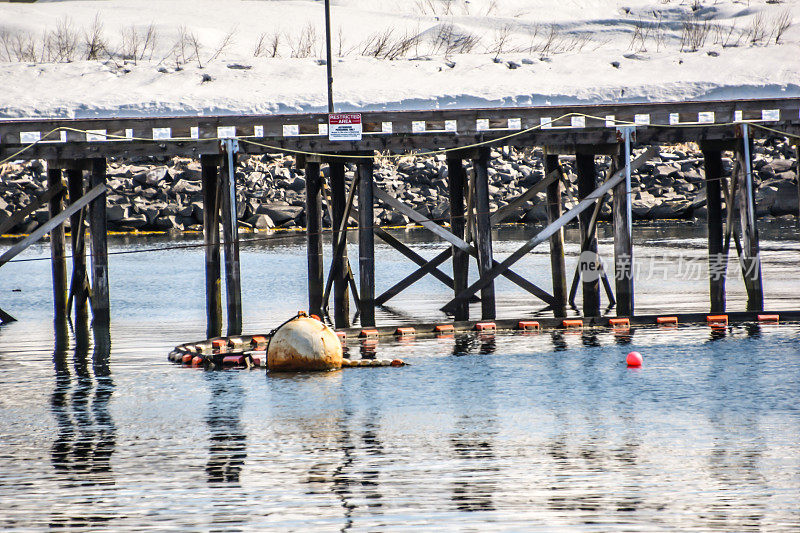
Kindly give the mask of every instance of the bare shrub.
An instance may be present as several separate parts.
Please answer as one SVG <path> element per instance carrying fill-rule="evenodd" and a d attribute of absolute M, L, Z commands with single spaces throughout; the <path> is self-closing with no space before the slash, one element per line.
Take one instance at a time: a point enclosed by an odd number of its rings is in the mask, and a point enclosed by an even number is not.
<path fill-rule="evenodd" d="M 235 40 L 235 36 L 238 29 L 234 26 L 226 33 L 221 41 L 210 58 L 208 59 L 207 64 L 208 64 L 214 61 L 218 58 L 232 46 Z M 199 56 L 199 51 L 197 55 Z"/>
<path fill-rule="evenodd" d="M 91 27 L 87 30 L 84 30 L 83 37 L 84 49 L 84 55 L 87 60 L 96 60 L 100 59 L 101 54 L 108 54 L 108 45 L 103 33 L 104 29 L 99 13 L 95 16 Z"/>
<path fill-rule="evenodd" d="M 42 61 L 61 62 L 72 62 L 76 55 L 78 47 L 79 39 L 78 33 L 73 24 L 71 19 L 66 17 L 59 20 L 54 30 L 46 35 L 42 49 Z"/>
<path fill-rule="evenodd" d="M 767 23 L 763 14 L 758 12 L 753 18 L 747 30 L 747 40 L 753 45 L 758 45 L 768 40 L 769 38 L 769 34 L 767 28 Z"/>
<path fill-rule="evenodd" d="M 699 21 L 695 19 L 691 19 L 683 22 L 682 27 L 681 42 L 681 46 L 680 50 L 686 52 L 694 52 L 700 49 L 705 43 L 713 26 L 707 21 Z"/>
<path fill-rule="evenodd" d="M 774 43 L 779 44 L 784 33 L 793 25 L 793 21 L 790 9 L 786 9 L 773 19 L 773 27 Z"/>
<path fill-rule="evenodd" d="M 288 38 L 291 51 L 291 57 L 296 58 L 306 58 L 311 56 L 317 46 L 318 39 L 315 25 L 308 21 L 306 24 L 294 38 L 290 37 Z"/>
<path fill-rule="evenodd" d="M 132 61 L 136 64 L 137 62 L 146 58 L 151 60 L 156 48 L 158 39 L 158 34 L 154 24 L 152 23 L 141 31 L 134 25 L 127 27 L 122 30 L 122 44 L 119 53 L 122 59 Z M 181 28 L 181 35 L 185 34 L 185 28 Z"/>
<path fill-rule="evenodd" d="M 494 59 L 497 60 L 500 55 L 505 51 L 510 39 L 512 31 L 512 28 L 510 24 L 506 24 L 495 30 L 492 41 L 489 45 L 488 52 L 494 54 Z"/>
<path fill-rule="evenodd" d="M 280 43 L 280 34 L 277 32 L 273 32 L 270 36 L 265 32 L 260 34 L 253 51 L 253 57 L 268 57 L 273 58 L 278 57 L 278 50 Z"/>
<path fill-rule="evenodd" d="M 729 26 L 718 24 L 713 25 L 711 31 L 713 38 L 714 45 L 722 46 L 723 48 L 736 47 L 740 45 L 742 37 L 742 32 L 737 28 L 735 23 Z"/>

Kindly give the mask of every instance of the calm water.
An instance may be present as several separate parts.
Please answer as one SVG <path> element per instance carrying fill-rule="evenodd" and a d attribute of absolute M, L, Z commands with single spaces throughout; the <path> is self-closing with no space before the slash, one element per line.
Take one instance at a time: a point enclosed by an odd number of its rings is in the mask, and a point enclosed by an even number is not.
<path fill-rule="evenodd" d="M 401 357 L 413 364 L 406 368 L 350 369 L 334 373 L 265 377 L 264 370 L 212 372 L 175 367 L 166 362 L 166 353 L 176 344 L 204 338 L 203 254 L 199 248 L 111 256 L 112 345 L 109 353 L 71 333 L 68 346 L 54 345 L 48 261 L 6 264 L 0 278 L 0 306 L 21 320 L 0 330 L 0 527 L 9 530 L 34 530 L 60 526 L 117 530 L 388 530 L 747 530 L 798 530 L 800 515 L 800 326 L 735 327 L 714 336 L 707 328 L 639 329 L 624 337 L 602 330 L 563 334 L 471 336 L 379 346 L 379 357 Z M 637 306 L 641 312 L 706 309 L 707 282 L 691 271 L 705 256 L 703 229 L 695 225 L 636 226 Z M 242 245 L 245 331 L 265 332 L 305 305 L 305 259 L 302 235 Z M 761 225 L 767 308 L 797 308 L 800 289 L 796 272 L 800 236 L 792 225 Z M 437 318 L 449 292 L 435 280 L 427 279 L 377 314 L 379 322 Z M 531 316 L 542 308 L 511 284 L 498 285 L 500 317 Z M 379 245 L 378 293 L 413 269 L 399 255 Z M 549 289 L 549 259 L 544 248 L 524 259 L 515 270 Z M 502 258 L 532 234 L 530 228 L 505 228 L 497 236 L 495 254 Z M 432 258 L 444 245 L 417 231 L 398 233 L 422 255 Z M 171 244 L 159 238 L 113 241 L 111 252 L 163 248 Z M 729 310 L 744 309 L 744 295 L 740 278 L 729 281 Z M 620 363 L 633 347 L 645 355 L 645 367 L 632 371 Z M 569 233 L 568 268 L 576 263 L 577 238 Z M 609 262 L 611 240 L 602 233 L 601 252 Z M 47 257 L 47 247 L 27 251 L 23 258 Z"/>

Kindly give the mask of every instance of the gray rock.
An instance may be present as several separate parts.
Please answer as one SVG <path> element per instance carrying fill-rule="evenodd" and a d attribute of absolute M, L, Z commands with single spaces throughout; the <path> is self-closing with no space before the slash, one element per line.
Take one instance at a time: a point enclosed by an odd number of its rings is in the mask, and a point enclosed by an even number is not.
<path fill-rule="evenodd" d="M 257 214 L 247 219 L 247 223 L 253 227 L 257 229 L 269 229 L 275 227 L 275 224 L 272 219 L 268 215 L 264 214 Z"/>
<path fill-rule="evenodd" d="M 294 221 L 303 212 L 303 207 L 277 204 L 261 204 L 256 213 L 268 215 L 275 225 L 281 226 L 290 221 Z"/>

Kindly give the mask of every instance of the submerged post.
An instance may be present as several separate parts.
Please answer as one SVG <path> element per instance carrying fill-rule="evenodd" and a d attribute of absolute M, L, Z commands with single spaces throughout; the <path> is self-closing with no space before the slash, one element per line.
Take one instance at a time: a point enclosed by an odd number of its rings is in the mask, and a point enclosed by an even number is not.
<path fill-rule="evenodd" d="M 450 202 L 450 215 L 451 233 L 461 239 L 465 238 L 466 217 L 465 204 L 465 194 L 466 174 L 461 156 L 452 156 L 447 159 Z M 454 295 L 458 295 L 468 287 L 469 254 L 453 244 L 452 251 L 454 290 Z M 469 301 L 465 299 L 457 302 L 454 309 L 454 320 L 459 321 L 469 320 Z"/>
<path fill-rule="evenodd" d="M 576 164 L 579 200 L 583 200 L 596 189 L 596 174 L 594 156 L 593 152 L 583 152 L 579 150 L 576 154 Z M 596 263 L 598 251 L 596 233 L 591 225 L 592 213 L 588 209 L 580 212 L 579 219 L 582 247 L 581 251 L 582 257 L 591 256 Z M 583 310 L 584 316 L 591 317 L 600 316 L 600 287 L 598 279 L 583 279 Z M 583 254 L 590 251 L 592 254 Z M 588 235 L 592 237 L 587 239 Z"/>
<path fill-rule="evenodd" d="M 742 245 L 744 278 L 745 286 L 748 294 L 747 311 L 758 311 L 763 310 L 763 292 L 758 235 L 755 214 L 754 189 L 752 175 L 751 144 L 748 124 L 742 124 L 742 138 L 737 147 L 737 157 L 739 161 L 739 167 L 744 175 L 745 187 L 740 188 L 738 199 L 738 204 L 740 215 L 740 225 L 742 237 Z"/>
<path fill-rule="evenodd" d="M 237 335 L 242 333 L 242 313 L 239 248 L 237 206 L 235 182 L 235 163 L 238 144 L 235 140 L 227 139 L 223 141 L 224 157 L 222 167 L 223 196 L 222 207 L 223 214 L 222 218 L 225 254 L 225 264 L 226 282 L 228 335 Z"/>
<path fill-rule="evenodd" d="M 72 254 L 72 279 L 71 283 L 76 321 L 83 322 L 88 319 L 88 289 L 86 283 L 87 276 L 86 269 L 85 235 L 83 209 L 70 216 L 70 230 Z M 83 171 L 79 161 L 73 161 L 71 166 L 67 170 L 67 174 L 70 203 L 76 202 L 84 195 Z"/>
<path fill-rule="evenodd" d="M 616 286 L 617 316 L 634 316 L 634 296 L 632 230 L 630 157 L 631 153 L 631 128 L 626 127 L 621 129 L 623 139 L 618 153 L 613 157 L 612 166 L 612 174 L 618 169 L 625 169 L 626 179 L 613 188 L 613 224 L 615 259 L 615 276 Z"/>
<path fill-rule="evenodd" d="M 727 256 L 723 253 L 724 247 L 724 237 L 722 215 L 722 195 L 721 190 L 722 168 L 722 154 L 721 150 L 701 146 L 704 159 L 707 203 L 708 253 L 708 267 L 710 298 L 710 312 L 715 313 L 725 312 L 726 305 L 725 288 L 727 265 Z M 727 206 L 729 210 L 734 206 Z"/>
<path fill-rule="evenodd" d="M 69 312 L 67 308 L 67 278 L 65 233 L 63 224 L 59 224 L 50 231 L 51 262 L 54 302 L 54 316 L 57 323 L 65 320 Z M 52 160 L 47 163 L 47 173 L 48 189 L 53 190 L 62 186 L 62 172 Z M 65 191 L 62 191 L 51 198 L 48 205 L 50 219 L 54 218 L 64 210 Z"/>
<path fill-rule="evenodd" d="M 208 338 L 220 336 L 222 332 L 221 272 L 221 264 L 219 222 L 220 201 L 218 175 L 219 155 L 205 154 L 201 156 L 201 167 L 203 202 L 203 222 L 205 253 L 205 281 L 207 324 L 207 334 Z"/>
<path fill-rule="evenodd" d="M 340 238 L 347 239 L 346 230 L 342 236 L 338 231 L 345 214 L 347 200 L 344 163 L 339 161 L 330 162 L 330 174 L 333 218 L 332 222 L 333 234 L 333 246 L 332 269 L 334 269 L 333 284 L 334 322 L 336 328 L 350 328 L 348 282 L 345 263 L 347 256 L 346 246 L 342 249 L 341 253 L 337 254 L 337 242 Z"/>
<path fill-rule="evenodd" d="M 108 265 L 107 223 L 106 214 L 106 192 L 93 199 L 89 205 L 89 219 L 91 235 L 92 295 L 93 325 L 96 331 L 100 328 L 109 326 L 110 320 L 110 298 Z M 93 158 L 91 162 L 90 189 L 106 183 L 106 158 Z"/>
<path fill-rule="evenodd" d="M 359 160 L 357 167 L 359 174 L 359 263 L 360 287 L 360 313 L 362 326 L 375 326 L 375 273 L 374 240 L 373 160 L 368 160 Z"/>
<path fill-rule="evenodd" d="M 323 261 L 322 224 L 322 180 L 320 172 L 320 164 L 315 162 L 308 162 L 305 167 L 306 183 L 306 238 L 307 244 L 309 312 L 319 317 L 323 317 L 322 310 L 324 282 Z"/>
<path fill-rule="evenodd" d="M 477 223 L 476 242 L 478 254 L 478 266 L 480 277 L 486 274 L 493 268 L 493 261 L 488 184 L 488 164 L 490 152 L 488 148 L 479 148 L 477 157 L 473 159 L 475 194 L 476 219 Z M 496 308 L 494 283 L 493 281 L 481 290 L 482 319 L 494 319 L 496 315 Z"/>
<path fill-rule="evenodd" d="M 567 294 L 566 267 L 564 253 L 564 239 L 563 228 L 559 228 L 550 238 L 551 273 L 553 289 L 553 296 L 556 303 L 553 307 L 554 317 L 566 317 Z M 559 219 L 563 215 L 561 195 L 562 184 L 560 177 L 546 188 L 546 193 L 548 225 Z M 553 171 L 560 171 L 560 166 L 557 154 L 546 154 L 545 161 L 545 176 L 549 176 Z"/>

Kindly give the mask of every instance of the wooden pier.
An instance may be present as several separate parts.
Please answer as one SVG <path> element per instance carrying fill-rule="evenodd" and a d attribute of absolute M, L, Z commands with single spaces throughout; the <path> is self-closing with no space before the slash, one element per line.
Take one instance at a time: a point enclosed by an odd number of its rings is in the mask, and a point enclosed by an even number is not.
<path fill-rule="evenodd" d="M 613 199 L 614 259 L 603 263 L 601 278 L 582 283 L 584 317 L 600 317 L 602 292 L 616 307 L 617 317 L 634 317 L 635 312 L 630 174 L 656 155 L 660 144 L 698 142 L 704 156 L 708 202 L 709 312 L 725 313 L 725 269 L 732 239 L 736 246 L 748 296 L 747 311 L 760 312 L 764 306 L 752 173 L 752 139 L 769 135 L 800 136 L 800 98 L 679 103 L 380 112 L 362 113 L 363 136 L 360 141 L 331 141 L 328 136 L 328 114 L 40 120 L 0 120 L 0 161 L 46 159 L 49 191 L 37 202 L 49 204 L 50 219 L 0 256 L 0 267 L 44 235 L 50 233 L 55 318 L 62 321 L 71 313 L 84 319 L 91 310 L 94 325 L 102 328 L 110 322 L 106 214 L 106 161 L 108 157 L 183 156 L 201 160 L 202 174 L 207 323 L 209 338 L 223 333 L 222 270 L 226 281 L 225 312 L 228 336 L 243 333 L 235 175 L 239 156 L 280 152 L 295 155 L 298 167 L 305 169 L 308 264 L 308 307 L 313 314 L 327 315 L 337 328 L 349 328 L 356 319 L 361 326 L 375 326 L 375 310 L 429 273 L 452 290 L 452 298 L 441 307 L 458 322 L 469 321 L 469 302 L 480 300 L 482 320 L 495 320 L 495 279 L 505 277 L 547 305 L 556 320 L 563 317 L 578 288 L 578 276 L 568 292 L 562 227 L 574 220 L 579 222 L 582 253 L 597 252 L 596 224 L 601 205 L 609 194 Z M 373 182 L 375 152 L 392 155 L 446 155 L 450 204 L 450 220 L 433 220 L 405 204 Z M 488 188 L 489 149 L 502 145 L 545 148 L 545 178 L 498 210 L 490 211 Z M 493 258 L 492 227 L 503 222 L 516 208 L 534 199 L 538 193 L 546 193 L 548 224 L 501 263 Z M 429 262 L 375 224 L 374 208 L 376 201 L 390 207 L 452 245 Z M 418 265 L 416 271 L 381 294 L 375 293 L 375 236 Z M 552 287 L 549 291 L 530 282 L 512 269 L 517 261 L 545 241 L 550 245 Z M 558 161 L 561 155 L 575 156 L 579 194 L 574 207 L 565 211 L 560 194 L 564 173 Z M 331 271 L 323 272 L 323 198 L 332 223 Z M 72 273 L 66 273 L 64 222 L 69 218 L 73 229 L 89 225 L 89 239 L 84 231 L 71 231 Z M 346 231 L 358 227 L 358 280 L 346 250 Z M 736 165 L 729 185 L 722 172 L 722 151 L 735 152 Z M 30 205 L 0 225 L 0 235 L 40 206 Z M 595 157 L 612 156 L 612 166 L 607 175 L 597 175 Z M 357 175 L 348 191 L 344 164 L 356 163 Z M 475 258 L 478 280 L 469 285 L 470 257 Z M 452 260 L 452 278 L 438 267 Z M 92 250 L 89 270 L 86 263 L 86 242 Z M 464 160 L 471 160 L 473 172 L 465 172 Z M 721 207 L 723 198 L 729 208 L 724 219 Z M 12 318 L 0 309 L 0 321 Z"/>

